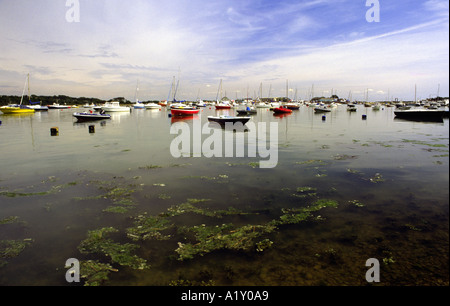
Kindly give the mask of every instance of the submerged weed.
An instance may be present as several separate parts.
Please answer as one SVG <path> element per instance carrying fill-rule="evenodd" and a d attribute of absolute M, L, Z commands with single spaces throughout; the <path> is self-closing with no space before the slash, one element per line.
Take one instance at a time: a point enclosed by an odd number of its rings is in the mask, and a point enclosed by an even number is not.
<path fill-rule="evenodd" d="M 85 254 L 94 253 L 98 253 L 110 257 L 112 262 L 116 263 L 123 266 L 128 266 L 134 269 L 145 269 L 149 267 L 144 259 L 132 254 L 133 251 L 140 247 L 136 245 L 127 243 L 123 244 L 117 243 L 112 240 L 107 238 L 109 234 L 118 232 L 118 230 L 112 227 L 107 227 L 87 232 L 88 236 L 78 247 L 81 253 Z"/>
<path fill-rule="evenodd" d="M 113 268 L 110 264 L 102 263 L 98 261 L 94 260 L 90 260 L 86 261 L 80 261 L 80 273 L 81 278 L 85 280 L 84 286 L 99 286 L 109 279 L 110 272 L 118 272 L 118 270 Z"/>

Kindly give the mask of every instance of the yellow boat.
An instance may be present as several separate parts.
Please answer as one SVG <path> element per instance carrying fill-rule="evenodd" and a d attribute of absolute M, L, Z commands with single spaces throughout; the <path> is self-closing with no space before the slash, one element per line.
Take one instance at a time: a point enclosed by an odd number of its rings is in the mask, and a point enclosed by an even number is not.
<path fill-rule="evenodd" d="M 4 114 L 24 114 L 35 113 L 35 109 L 32 108 L 24 105 L 22 105 L 24 95 L 27 84 L 28 82 L 28 95 L 30 98 L 29 87 L 29 75 L 28 73 L 25 83 L 21 99 L 20 104 L 11 104 L 7 106 L 0 107 L 0 111 Z"/>
<path fill-rule="evenodd" d="M 0 107 L 0 111 L 4 114 L 19 114 L 34 113 L 35 111 L 34 109 L 23 106 L 17 105 L 10 105 L 8 106 Z"/>

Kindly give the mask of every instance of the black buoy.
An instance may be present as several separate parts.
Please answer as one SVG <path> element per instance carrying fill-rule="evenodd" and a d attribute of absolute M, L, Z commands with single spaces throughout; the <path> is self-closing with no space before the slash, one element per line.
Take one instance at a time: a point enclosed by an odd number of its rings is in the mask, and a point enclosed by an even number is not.
<path fill-rule="evenodd" d="M 50 130 L 51 136 L 59 136 L 59 128 L 57 127 L 52 127 Z"/>
<path fill-rule="evenodd" d="M 95 125 L 90 125 L 89 128 L 89 133 L 95 133 Z"/>
<path fill-rule="evenodd" d="M 172 115 L 170 112 L 168 115 L 169 118 L 173 116 Z"/>
<path fill-rule="evenodd" d="M 0 127 L 2 125 L 2 121 L 0 121 Z"/>
<path fill-rule="evenodd" d="M 362 119 L 365 120 L 367 119 L 367 115 L 362 115 Z"/>
<path fill-rule="evenodd" d="M 322 117 L 322 121 L 325 121 L 326 120 L 326 116 L 324 114 Z"/>

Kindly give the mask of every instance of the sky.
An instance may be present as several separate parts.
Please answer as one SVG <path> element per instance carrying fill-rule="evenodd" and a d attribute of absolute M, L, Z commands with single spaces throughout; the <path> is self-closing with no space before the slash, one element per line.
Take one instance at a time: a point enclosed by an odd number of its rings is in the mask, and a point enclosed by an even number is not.
<path fill-rule="evenodd" d="M 31 93 L 38 95 L 66 95 L 74 97 L 93 97 L 107 100 L 116 97 L 124 97 L 130 100 L 137 98 L 142 101 L 167 99 L 174 76 L 179 84 L 176 99 L 181 100 L 216 99 L 221 79 L 223 92 L 231 99 L 262 96 L 286 96 L 286 90 L 290 98 L 307 99 L 312 95 L 329 97 L 333 94 L 354 100 L 376 101 L 389 99 L 410 100 L 449 95 L 449 0 L 383 0 L 375 1 L 357 0 L 166 0 L 0 0 L 0 95 L 21 95 L 27 74 L 30 74 Z M 367 15 L 380 18 L 371 23 Z"/>

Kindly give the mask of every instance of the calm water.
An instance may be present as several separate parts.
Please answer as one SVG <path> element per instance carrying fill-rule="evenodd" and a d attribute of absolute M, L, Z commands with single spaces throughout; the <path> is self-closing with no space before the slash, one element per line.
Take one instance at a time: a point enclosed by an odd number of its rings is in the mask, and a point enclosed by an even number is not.
<path fill-rule="evenodd" d="M 177 135 L 170 135 L 170 128 L 176 121 L 164 110 L 134 110 L 130 113 L 113 114 L 110 122 L 76 123 L 72 116 L 73 110 L 56 110 L 30 115 L 0 116 L 0 242 L 0 285 L 66 285 L 64 264 L 67 259 L 94 260 L 111 265 L 113 269 L 104 285 L 167 285 L 171 284 L 258 285 L 367 285 L 365 260 L 376 257 L 380 263 L 380 285 L 448 285 L 449 207 L 449 122 L 446 118 L 443 123 L 421 123 L 394 119 L 393 107 L 376 111 L 360 106 L 357 113 L 347 112 L 345 105 L 326 114 L 326 120 L 306 106 L 286 117 L 277 117 L 266 109 L 260 109 L 250 122 L 278 123 L 278 166 L 272 169 L 259 169 L 258 162 L 264 158 L 241 158 L 171 157 L 170 145 Z M 118 264 L 105 252 L 81 253 L 79 245 L 88 238 L 88 232 L 108 227 L 116 229 L 107 238 L 114 243 L 136 245 L 133 255 L 145 260 L 149 268 L 142 270 Z M 218 227 L 231 223 L 232 229 L 221 233 L 231 235 L 250 224 L 254 228 L 224 247 L 180 261 L 177 251 L 180 243 L 197 247 L 201 242 L 194 237 L 193 227 Z M 308 219 L 296 224 L 284 224 L 252 240 L 253 247 L 232 249 L 256 232 L 258 227 L 280 219 L 285 209 L 304 209 L 318 200 L 333 200 L 339 205 L 314 212 Z M 127 234 L 138 216 L 159 216 L 165 216 L 172 226 L 161 233 L 171 236 L 165 240 L 132 240 Z M 192 206 L 215 213 L 233 208 L 241 213 L 221 216 L 190 212 L 167 217 L 168 208 L 190 201 Z M 192 128 L 196 122 L 206 126 L 208 114 L 229 114 L 206 107 L 198 116 L 184 121 Z M 25 242 L 16 254 L 6 247 L 5 241 Z M 258 253 L 256 243 L 271 240 L 271 246 Z M 121 214 L 107 209 L 118 206 L 128 208 Z M 59 136 L 51 137 L 51 127 L 59 127 Z M 314 192 L 302 192 L 298 187 L 310 187 Z M 95 125 L 95 133 L 89 133 L 89 125 Z M 203 143 L 209 135 L 202 135 Z"/>

